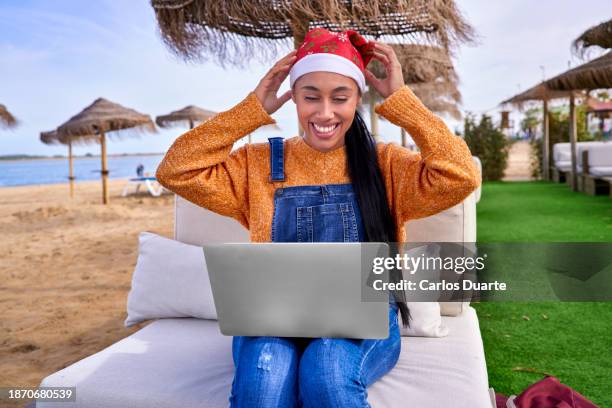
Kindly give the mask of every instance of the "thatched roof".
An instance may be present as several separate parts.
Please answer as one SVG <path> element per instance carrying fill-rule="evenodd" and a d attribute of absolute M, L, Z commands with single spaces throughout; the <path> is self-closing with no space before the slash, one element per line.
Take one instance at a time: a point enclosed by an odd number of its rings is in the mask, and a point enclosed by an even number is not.
<path fill-rule="evenodd" d="M 569 97 L 572 93 L 571 91 L 558 91 L 550 89 L 544 81 L 510 98 L 503 101 L 500 105 L 510 104 L 520 109 L 522 109 L 525 103 L 535 101 L 551 100 Z M 579 95 L 581 93 L 573 91 L 574 95 Z"/>
<path fill-rule="evenodd" d="M 156 132 L 155 125 L 149 115 L 146 115 L 107 100 L 103 98 L 99 98 L 79 113 L 57 128 L 57 131 L 60 136 L 67 136 L 78 137 L 78 141 L 92 141 L 96 142 L 101 131 L 110 132 L 112 136 L 122 136 L 132 132 L 144 131 L 149 132 Z"/>
<path fill-rule="evenodd" d="M 447 100 L 443 98 L 431 99 L 425 97 L 420 99 L 426 107 L 433 112 L 440 115 L 447 115 L 456 120 L 459 120 L 463 117 L 458 105 L 456 102 Z"/>
<path fill-rule="evenodd" d="M 45 144 L 50 145 L 61 144 L 56 130 L 51 130 L 53 131 L 46 131 L 40 132 L 40 141 Z"/>
<path fill-rule="evenodd" d="M 193 105 L 190 105 L 184 108 L 165 115 L 156 116 L 156 124 L 163 128 L 167 128 L 178 125 L 185 125 L 194 124 L 205 121 L 216 114 L 216 112 L 203 109 Z"/>
<path fill-rule="evenodd" d="M 608 51 L 607 53 L 591 61 L 569 70 L 553 78 L 546 81 L 546 85 L 553 90 L 580 90 L 603 89 L 612 88 L 612 51 Z"/>
<path fill-rule="evenodd" d="M 407 84 L 415 94 L 428 109 L 437 114 L 443 115 L 447 115 L 457 120 L 461 119 L 462 115 L 459 108 L 462 98 L 460 92 L 455 83 L 438 81 L 439 82 L 419 83 L 416 84 L 412 83 Z M 383 99 L 373 88 L 369 87 L 368 91 L 362 96 L 362 105 L 369 106 L 371 100 L 370 93 L 374 92 L 376 104 Z M 382 121 L 386 119 L 381 117 Z M 365 111 L 361 110 L 362 114 Z"/>
<path fill-rule="evenodd" d="M 429 109 L 438 114 L 446 114 L 456 119 L 460 118 L 461 114 L 458 106 L 461 102 L 461 95 L 458 89 L 458 78 L 448 51 L 440 47 L 412 44 L 389 44 L 394 50 L 402 67 L 404 80 L 419 98 Z M 386 72 L 382 63 L 376 60 L 372 60 L 367 69 L 373 72 L 377 77 L 382 78 L 386 77 Z M 376 102 L 383 98 L 373 89 L 369 89 L 364 96 L 364 103 L 368 104 L 370 100 L 370 92 L 374 92 Z"/>
<path fill-rule="evenodd" d="M 210 56 L 222 65 L 244 66 L 253 59 L 268 63 L 278 57 L 279 51 L 286 52 L 287 47 L 294 48 L 294 41 L 301 42 L 306 32 L 313 27 L 322 27 L 335 31 L 352 29 L 364 35 L 379 38 L 390 35 L 401 37 L 402 42 L 425 43 L 450 49 L 463 42 L 471 41 L 474 36 L 473 28 L 467 23 L 452 0 L 429 1 L 425 0 L 402 0 L 394 2 L 330 0 L 290 0 L 250 1 L 221 0 L 217 1 L 197 0 L 150 0 L 157 19 L 162 39 L 175 54 L 186 59 L 206 59 Z"/>
<path fill-rule="evenodd" d="M 440 114 L 445 114 L 455 119 L 459 120 L 462 116 L 459 107 L 462 101 L 461 94 L 457 87 L 456 83 L 448 81 L 446 82 L 435 82 L 412 84 L 408 84 L 415 94 L 422 102 L 426 106 L 433 112 Z"/>
<path fill-rule="evenodd" d="M 612 49 L 612 18 L 610 20 L 603 22 L 598 25 L 591 28 L 586 31 L 573 41 L 572 48 L 575 53 L 583 56 L 585 52 L 589 47 L 596 46 L 606 49 Z"/>
<path fill-rule="evenodd" d="M 82 137 L 74 136 L 71 137 L 67 136 L 60 136 L 56 130 L 46 131 L 40 132 L 40 141 L 45 144 L 50 145 L 55 145 L 59 144 L 68 145 L 70 140 L 73 146 L 77 145 L 81 145 L 94 144 L 99 142 L 98 137 L 94 135 L 90 135 L 86 137 Z"/>
<path fill-rule="evenodd" d="M 405 82 L 410 83 L 416 83 L 433 82 L 439 80 L 455 82 L 458 80 L 449 52 L 445 48 L 416 44 L 388 44 L 393 48 L 401 65 Z M 367 68 L 380 78 L 386 77 L 386 73 L 383 64 L 376 60 L 371 60 Z"/>
<path fill-rule="evenodd" d="M 3 128 L 11 128 L 17 126 L 18 122 L 16 118 L 9 112 L 5 105 L 1 104 L 0 105 L 0 127 Z"/>

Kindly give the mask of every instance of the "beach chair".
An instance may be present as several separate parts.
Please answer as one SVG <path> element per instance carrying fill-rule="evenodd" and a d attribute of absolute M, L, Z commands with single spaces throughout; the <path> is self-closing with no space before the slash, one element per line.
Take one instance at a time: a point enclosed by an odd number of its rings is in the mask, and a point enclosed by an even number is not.
<path fill-rule="evenodd" d="M 166 189 L 158 183 L 156 177 L 138 177 L 136 178 L 130 178 L 124 187 L 122 193 L 122 197 L 126 197 L 129 193 L 130 187 L 134 186 L 135 188 L 133 192 L 134 194 L 139 192 L 141 186 L 145 186 L 150 195 L 154 197 L 160 196 L 163 192 L 168 190 Z"/>
<path fill-rule="evenodd" d="M 229 406 L 228 398 L 234 371 L 231 353 L 231 337 L 220 335 L 218 321 L 189 318 L 167 318 L 155 320 L 142 329 L 102 350 L 44 378 L 40 386 L 65 386 L 76 387 L 76 402 L 56 403 L 38 403 L 36 407 L 100 407 L 111 408 L 118 407 L 213 408 Z M 442 303 L 442 321 L 449 329 L 449 336 L 439 338 L 415 337 L 402 337 L 402 351 L 397 365 L 368 389 L 368 400 L 373 408 L 398 408 L 406 406 L 424 408 L 452 407 L 459 408 L 495 408 L 493 388 L 489 388 L 484 351 L 476 311 L 466 302 Z M 248 231 L 234 219 L 222 216 L 197 206 L 177 196 L 175 200 L 175 239 L 185 243 L 198 245 L 217 242 L 249 242 Z M 449 242 L 476 242 L 476 203 L 479 198 L 479 191 L 475 191 L 461 203 L 434 216 L 412 221 L 406 224 L 408 240 L 414 242 L 440 241 Z"/>
<path fill-rule="evenodd" d="M 610 186 L 610 181 L 612 177 L 612 142 L 593 142 L 593 144 L 583 145 L 580 148 L 580 152 L 581 174 L 580 174 L 582 191 L 590 195 L 605 194 L 612 194 Z"/>
<path fill-rule="evenodd" d="M 571 184 L 571 178 L 572 169 L 571 162 L 571 143 L 563 142 L 565 143 L 555 143 L 553 146 L 553 154 L 552 177 L 553 181 L 557 182 Z M 582 150 L 591 146 L 596 146 L 606 142 L 598 142 L 576 142 L 576 161 L 577 173 L 578 175 L 582 174 Z M 581 190 L 582 184 L 581 178 L 579 175 L 579 190 Z"/>

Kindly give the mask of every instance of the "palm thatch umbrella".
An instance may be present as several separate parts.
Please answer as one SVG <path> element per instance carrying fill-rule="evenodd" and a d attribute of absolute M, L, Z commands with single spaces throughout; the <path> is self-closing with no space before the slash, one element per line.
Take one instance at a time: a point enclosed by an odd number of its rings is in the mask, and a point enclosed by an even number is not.
<path fill-rule="evenodd" d="M 603 22 L 598 25 L 591 28 L 586 31 L 577 38 L 576 38 L 572 44 L 572 48 L 575 54 L 583 56 L 588 48 L 596 46 L 606 49 L 612 48 L 612 18 L 610 20 Z"/>
<path fill-rule="evenodd" d="M 165 115 L 156 116 L 156 123 L 159 127 L 168 128 L 187 124 L 191 130 L 197 124 L 207 120 L 217 114 L 217 112 L 206 110 L 193 105 L 190 105 L 184 108 Z M 277 124 L 269 124 L 271 125 L 266 125 L 262 128 L 271 128 L 275 130 L 280 130 Z M 249 144 L 251 141 L 251 136 L 249 133 Z"/>
<path fill-rule="evenodd" d="M 108 176 L 106 146 L 106 133 L 112 132 L 109 136 L 123 136 L 140 132 L 156 132 L 155 125 L 149 115 L 146 115 L 107 100 L 103 98 L 99 98 L 79 113 L 57 128 L 57 132 L 60 137 L 77 138 L 82 141 L 95 141 L 101 144 L 101 169 L 103 193 L 102 200 L 104 204 L 108 204 L 109 200 L 108 187 Z"/>
<path fill-rule="evenodd" d="M 57 132 L 57 130 L 50 131 L 40 132 L 40 139 L 42 143 L 49 145 L 63 144 L 68 146 L 68 153 L 69 175 L 70 197 L 73 198 L 74 196 L 74 182 L 75 178 L 73 172 L 73 160 L 72 147 L 74 142 L 72 137 L 60 137 Z"/>
<path fill-rule="evenodd" d="M 318 1 L 310 0 L 276 1 L 241 1 L 229 0 L 217 1 L 195 0 L 151 0 L 163 40 L 174 53 L 185 59 L 204 59 L 205 55 L 214 58 L 222 66 L 228 63 L 242 68 L 255 58 L 264 64 L 277 58 L 279 50 L 286 49 L 287 41 L 293 39 L 293 46 L 297 48 L 310 28 L 322 27 L 335 31 L 351 29 L 376 38 L 387 35 L 399 36 L 406 42 L 420 42 L 451 49 L 458 43 L 471 41 L 474 35 L 473 29 L 464 19 L 452 0 L 428 1 L 368 2 L 364 0 L 354 2 L 331 0 Z"/>
<path fill-rule="evenodd" d="M 579 90 L 607 89 L 612 87 L 612 51 L 609 51 L 603 55 L 588 62 L 571 69 L 546 81 L 547 86 L 553 90 L 560 90 L 564 91 Z"/>
<path fill-rule="evenodd" d="M 12 128 L 16 126 L 17 126 L 18 122 L 16 118 L 9 112 L 5 105 L 1 104 L 0 105 L 0 127 L 5 128 Z"/>
<path fill-rule="evenodd" d="M 448 51 L 440 47 L 416 44 L 389 44 L 394 50 L 402 67 L 404 80 L 424 104 L 432 111 L 439 114 L 448 114 L 456 118 L 460 118 L 461 114 L 458 107 L 461 101 L 461 96 L 457 86 L 458 78 Z M 371 87 L 364 95 L 370 110 L 372 132 L 374 136 L 378 138 L 378 131 L 377 116 L 374 112 L 374 105 L 383 98 Z M 372 60 L 368 66 L 368 70 L 372 71 L 377 77 L 382 78 L 386 77 L 386 72 L 383 65 L 378 60 Z M 406 132 L 401 128 L 402 145 L 406 146 Z"/>
<path fill-rule="evenodd" d="M 441 47 L 450 51 L 460 43 L 473 41 L 476 33 L 463 17 L 452 0 L 433 1 L 409 0 L 394 2 L 370 2 L 363 0 L 354 2 L 331 0 L 316 1 L 312 0 L 263 1 L 233 0 L 214 1 L 198 0 L 150 0 L 156 16 L 163 41 L 177 56 L 190 60 L 212 58 L 222 66 L 228 64 L 243 68 L 255 58 L 264 64 L 277 58 L 280 50 L 285 50 L 293 38 L 293 48 L 298 48 L 310 28 L 323 27 L 333 31 L 354 30 L 361 34 L 378 38 L 385 36 L 396 36 L 405 43 L 418 43 Z M 377 132 L 376 123 L 372 129 Z"/>
<path fill-rule="evenodd" d="M 548 109 L 548 103 L 553 100 L 582 95 L 581 93 L 573 91 L 564 91 L 554 90 L 549 87 L 545 81 L 544 81 L 514 96 L 503 101 L 500 105 L 512 105 L 522 111 L 526 103 L 534 101 L 541 101 L 543 105 L 543 148 L 542 152 L 543 166 L 542 176 L 544 180 L 550 180 L 549 130 Z M 575 150 L 575 145 L 571 148 Z"/>
<path fill-rule="evenodd" d="M 169 113 L 169 114 L 157 116 L 155 121 L 157 125 L 163 128 L 168 128 L 179 125 L 188 125 L 191 130 L 195 124 L 205 121 L 216 114 L 217 112 L 206 110 L 193 105 L 189 105 L 182 109 Z"/>
<path fill-rule="evenodd" d="M 608 51 L 607 53 L 584 64 L 578 66 L 554 77 L 545 82 L 550 89 L 557 91 L 567 91 L 571 92 L 569 97 L 570 101 L 570 138 L 572 153 L 572 175 L 571 186 L 574 191 L 578 190 L 576 160 L 576 126 L 575 97 L 573 91 L 590 90 L 606 88 L 604 89 L 612 88 L 612 51 Z"/>

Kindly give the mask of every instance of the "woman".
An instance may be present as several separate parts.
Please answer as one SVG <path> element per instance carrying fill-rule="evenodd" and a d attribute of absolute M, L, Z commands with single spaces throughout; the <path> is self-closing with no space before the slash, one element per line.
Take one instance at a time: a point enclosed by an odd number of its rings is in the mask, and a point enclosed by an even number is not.
<path fill-rule="evenodd" d="M 228 111 L 222 112 L 176 139 L 157 170 L 157 179 L 162 185 L 200 206 L 236 219 L 250 231 L 253 242 L 365 242 L 399 242 L 404 236 L 404 224 L 407 220 L 429 216 L 459 203 L 481 183 L 466 143 L 451 133 L 442 120 L 430 112 L 404 83 L 400 63 L 391 47 L 374 41 L 368 42 L 355 32 L 331 33 L 321 27 L 308 32 L 302 45 L 278 61 L 245 99 Z M 391 297 L 389 308 L 389 338 L 383 339 L 233 337 L 232 352 L 236 370 L 229 399 L 232 407 L 367 407 L 367 387 L 393 368 L 400 354 L 398 309 L 405 326 L 410 318 L 406 304 Z M 376 112 L 410 133 L 422 152 L 417 154 L 395 144 L 375 143 L 357 110 L 367 81 L 386 99 L 376 108 Z M 303 134 L 289 139 L 269 138 L 269 144 L 248 144 L 232 152 L 233 143 L 264 125 L 275 123 L 271 115 L 290 99 L 295 103 Z M 373 57 L 386 67 L 387 77 L 381 80 L 364 68 Z M 279 97 L 276 92 L 289 74 L 291 89 Z"/>

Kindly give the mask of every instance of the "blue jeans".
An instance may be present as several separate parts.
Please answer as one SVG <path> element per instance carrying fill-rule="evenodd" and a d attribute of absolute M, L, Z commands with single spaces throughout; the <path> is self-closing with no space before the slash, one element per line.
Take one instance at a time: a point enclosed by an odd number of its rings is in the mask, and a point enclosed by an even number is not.
<path fill-rule="evenodd" d="M 231 408 L 339 407 L 369 407 L 366 388 L 393 368 L 399 357 L 401 346 L 398 323 L 397 306 L 390 294 L 389 313 L 389 337 L 385 339 L 310 338 L 234 336 L 232 344 L 232 354 L 236 370 L 229 399 Z M 274 242 L 364 242 L 366 237 L 359 204 L 351 184 L 327 184 L 276 188 L 274 198 L 274 212 L 270 238 Z M 271 138 L 270 181 L 281 181 L 285 179 L 282 138 Z"/>
<path fill-rule="evenodd" d="M 229 399 L 231 408 L 265 408 L 312 407 L 322 408 L 329 407 L 362 408 L 371 407 L 367 401 L 367 388 L 394 367 L 399 357 L 401 346 L 398 323 L 397 304 L 391 303 L 389 309 L 389 337 L 385 339 L 307 338 L 273 337 L 255 337 L 237 336 L 233 338 L 232 351 L 236 371 Z"/>

